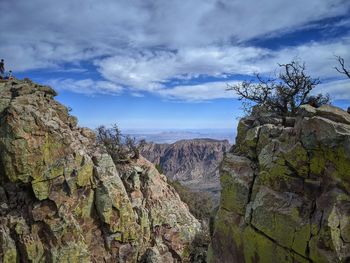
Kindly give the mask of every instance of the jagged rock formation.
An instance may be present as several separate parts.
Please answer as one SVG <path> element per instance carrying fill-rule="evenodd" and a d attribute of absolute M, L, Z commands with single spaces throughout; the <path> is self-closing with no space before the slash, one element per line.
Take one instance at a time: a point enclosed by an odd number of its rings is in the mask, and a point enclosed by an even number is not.
<path fill-rule="evenodd" d="M 101 148 L 95 144 L 95 134 L 89 129 L 77 127 L 77 120 L 68 114 L 68 110 L 52 98 L 57 94 L 51 88 L 34 84 L 28 80 L 24 81 L 13 80 L 0 84 L 0 262 L 6 263 L 21 262 L 185 262 L 188 256 L 190 243 L 200 228 L 200 224 L 190 213 L 173 188 L 168 185 L 165 176 L 158 173 L 154 166 L 143 158 L 128 164 L 116 166 L 109 155 Z"/>
<path fill-rule="evenodd" d="M 330 106 L 323 106 L 317 109 L 307 105 L 301 108 L 298 117 L 287 121 L 290 127 L 283 127 L 280 120 L 272 116 L 250 117 L 241 120 L 238 127 L 237 143 L 223 161 L 220 173 L 222 188 L 220 208 L 216 216 L 213 236 L 208 258 L 210 262 L 274 262 L 278 263 L 289 262 L 350 262 L 350 114 L 340 109 Z"/>
<path fill-rule="evenodd" d="M 198 139 L 194 139 L 190 140 L 184 140 L 178 141 L 172 144 L 164 144 L 148 143 L 141 149 L 141 153 L 145 158 L 149 160 L 154 164 L 159 164 L 163 171 L 170 180 L 177 180 L 191 189 L 199 191 L 205 191 L 211 193 L 214 198 L 218 200 L 220 191 L 219 172 L 218 168 L 223 158 L 224 153 L 229 150 L 230 146 L 228 140 Z"/>

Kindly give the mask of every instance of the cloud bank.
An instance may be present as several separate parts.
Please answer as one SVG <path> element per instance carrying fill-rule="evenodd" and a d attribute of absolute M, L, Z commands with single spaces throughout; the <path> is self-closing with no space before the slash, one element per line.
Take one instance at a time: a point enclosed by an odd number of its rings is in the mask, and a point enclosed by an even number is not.
<path fill-rule="evenodd" d="M 274 71 L 278 63 L 285 63 L 296 57 L 306 62 L 310 73 L 315 77 L 321 76 L 328 80 L 326 87 L 331 94 L 338 94 L 343 84 L 332 67 L 337 64 L 334 55 L 342 55 L 350 64 L 350 33 L 345 33 L 341 38 L 309 41 L 295 46 L 286 45 L 278 49 L 263 47 L 251 44 L 251 40 L 272 38 L 307 28 L 322 28 L 328 25 L 317 23 L 322 20 L 341 17 L 336 24 L 336 28 L 348 28 L 350 24 L 346 17 L 350 10 L 350 2 L 345 0 L 302 0 L 288 1 L 274 0 L 248 1 L 228 0 L 192 0 L 186 1 L 172 0 L 166 1 L 156 0 L 122 1 L 106 0 L 99 1 L 85 0 L 76 1 L 18 0 L 2 0 L 0 4 L 2 30 L 0 32 L 0 54 L 5 57 L 8 65 L 18 72 L 40 69 L 70 70 L 66 67 L 83 68 L 86 63 L 93 65 L 102 78 L 98 80 L 88 79 L 54 79 L 49 82 L 56 87 L 86 94 L 102 93 L 106 94 L 118 94 L 124 91 L 140 95 L 144 92 L 149 92 L 165 98 L 185 100 L 207 100 L 230 97 L 224 89 L 231 75 L 250 75 L 255 72 L 269 74 Z M 204 76 L 218 79 L 213 82 L 193 84 L 191 80 Z M 178 81 L 179 85 L 168 85 Z"/>

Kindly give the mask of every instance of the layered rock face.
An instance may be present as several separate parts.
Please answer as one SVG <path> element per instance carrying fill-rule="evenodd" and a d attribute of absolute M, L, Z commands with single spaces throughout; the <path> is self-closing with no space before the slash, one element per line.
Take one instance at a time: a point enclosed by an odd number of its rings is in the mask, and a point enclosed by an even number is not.
<path fill-rule="evenodd" d="M 229 150 L 230 146 L 228 140 L 198 139 L 193 139 L 191 140 L 183 140 L 170 144 L 164 144 L 148 143 L 142 148 L 141 153 L 144 156 L 154 164 L 159 164 L 163 171 L 169 179 L 179 181 L 193 190 L 210 192 L 214 198 L 218 200 L 220 191 L 219 172 L 218 168 L 223 158 L 224 153 Z"/>
<path fill-rule="evenodd" d="M 287 121 L 290 127 L 285 127 L 280 124 L 280 120 L 267 116 L 260 118 L 247 117 L 241 120 L 238 127 L 237 143 L 223 161 L 220 172 L 221 176 L 222 191 L 220 207 L 216 217 L 209 257 L 209 262 L 274 262 L 278 263 L 289 262 L 350 262 L 350 114 L 340 109 L 329 106 L 323 106 L 317 109 L 310 106 L 302 106 L 298 117 Z"/>
<path fill-rule="evenodd" d="M 158 173 L 152 164 L 141 158 L 130 163 L 116 166 L 109 155 L 101 148 L 95 144 L 95 134 L 89 129 L 77 127 L 77 120 L 68 114 L 68 110 L 52 98 L 57 94 L 51 88 L 37 85 L 27 80 L 23 81 L 14 80 L 0 84 L 0 262 L 8 263 L 17 262 L 186 262 L 191 241 L 200 229 L 200 224 L 190 213 L 173 188 L 167 184 L 165 176 Z"/>

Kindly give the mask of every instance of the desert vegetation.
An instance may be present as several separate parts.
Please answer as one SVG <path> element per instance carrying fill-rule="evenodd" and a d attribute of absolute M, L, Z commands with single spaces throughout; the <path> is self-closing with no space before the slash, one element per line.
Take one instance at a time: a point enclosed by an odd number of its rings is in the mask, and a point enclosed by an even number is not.
<path fill-rule="evenodd" d="M 163 170 L 160 164 L 155 164 L 155 167 L 159 173 L 164 174 Z"/>
<path fill-rule="evenodd" d="M 99 126 L 96 130 L 96 137 L 97 143 L 104 146 L 106 150 L 111 156 L 114 162 L 117 163 L 127 162 L 133 159 L 138 159 L 140 155 L 140 149 L 145 142 L 144 139 L 136 143 L 136 139 L 127 135 L 123 135 L 118 127 L 115 123 L 111 128 L 107 128 L 104 126 Z"/>
<path fill-rule="evenodd" d="M 313 78 L 306 73 L 306 65 L 295 60 L 285 64 L 279 64 L 280 71 L 276 76 L 269 78 L 265 78 L 257 73 L 255 76 L 257 81 L 244 81 L 236 85 L 230 85 L 226 88 L 235 92 L 239 95 L 239 100 L 243 100 L 243 108 L 247 114 L 251 114 L 253 110 L 272 112 L 276 113 L 284 119 L 288 116 L 294 116 L 301 105 L 305 104 L 309 104 L 313 106 L 318 107 L 324 104 L 330 103 L 330 98 L 328 94 L 324 94 L 310 95 L 311 91 L 321 82 L 318 78 Z"/>

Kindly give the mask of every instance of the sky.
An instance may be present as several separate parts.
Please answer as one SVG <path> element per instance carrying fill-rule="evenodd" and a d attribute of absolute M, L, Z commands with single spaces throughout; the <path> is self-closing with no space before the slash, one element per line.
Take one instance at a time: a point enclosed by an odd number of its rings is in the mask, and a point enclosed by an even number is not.
<path fill-rule="evenodd" d="M 320 78 L 321 82 L 314 93 L 329 92 L 335 105 L 345 108 L 350 104 L 350 80 L 336 71 L 337 61 L 335 56 L 342 56 L 350 69 L 350 0 L 247 0 L 243 1 L 233 0 L 104 0 L 97 1 L 87 0 L 0 0 L 0 56 L 5 59 L 6 69 L 12 69 L 16 78 L 28 77 L 41 84 L 49 85 L 58 91 L 58 100 L 72 109 L 72 114 L 78 117 L 80 125 L 94 128 L 100 125 L 117 124 L 124 130 L 224 129 L 235 130 L 239 117 L 243 115 L 240 102 L 232 91 L 226 91 L 227 85 L 251 79 L 255 72 L 267 77 L 275 73 L 279 63 L 287 63 L 294 59 L 305 62 L 309 75 Z"/>

